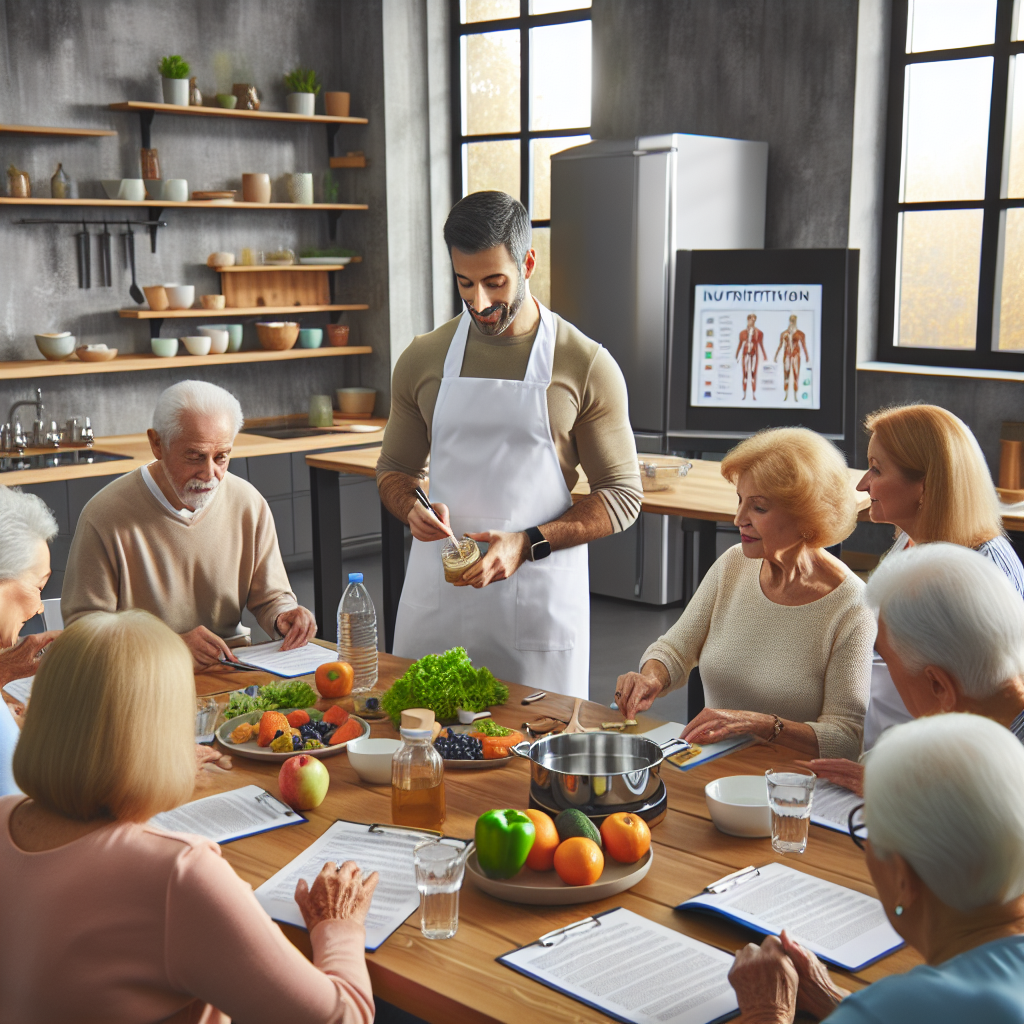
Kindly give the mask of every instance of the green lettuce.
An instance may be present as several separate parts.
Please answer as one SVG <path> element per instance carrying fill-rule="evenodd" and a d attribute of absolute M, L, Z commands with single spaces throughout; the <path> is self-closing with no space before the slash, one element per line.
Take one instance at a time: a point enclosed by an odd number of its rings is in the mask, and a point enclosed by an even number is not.
<path fill-rule="evenodd" d="M 267 684 L 260 688 L 256 696 L 250 696 L 242 692 L 233 693 L 225 711 L 226 720 L 251 712 L 312 707 L 320 696 L 307 681 L 296 679 Z"/>

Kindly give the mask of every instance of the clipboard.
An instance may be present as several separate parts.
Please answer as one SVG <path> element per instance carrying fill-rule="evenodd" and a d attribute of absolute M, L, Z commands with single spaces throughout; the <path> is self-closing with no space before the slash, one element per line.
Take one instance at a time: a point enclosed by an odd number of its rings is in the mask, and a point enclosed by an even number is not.
<path fill-rule="evenodd" d="M 220 845 L 294 825 L 305 824 L 307 819 L 263 788 L 254 784 L 206 796 L 150 818 L 149 825 L 168 831 L 200 835 Z M 230 827 L 236 824 L 238 818 L 251 816 L 254 804 L 265 821 L 255 826 Z"/>

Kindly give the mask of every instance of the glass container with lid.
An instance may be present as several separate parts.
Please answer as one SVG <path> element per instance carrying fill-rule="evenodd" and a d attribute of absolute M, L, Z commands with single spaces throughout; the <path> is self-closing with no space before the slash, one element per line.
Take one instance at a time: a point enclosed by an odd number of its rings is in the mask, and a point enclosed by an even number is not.
<path fill-rule="evenodd" d="M 460 539 L 449 537 L 443 543 L 441 554 L 446 582 L 453 583 L 458 581 L 466 571 L 480 559 L 481 553 L 478 544 L 467 535 Z"/>
<path fill-rule="evenodd" d="M 432 743 L 433 729 L 401 728 L 403 745 L 394 755 L 392 761 L 392 822 L 397 825 L 440 831 L 446 816 L 443 761 Z"/>

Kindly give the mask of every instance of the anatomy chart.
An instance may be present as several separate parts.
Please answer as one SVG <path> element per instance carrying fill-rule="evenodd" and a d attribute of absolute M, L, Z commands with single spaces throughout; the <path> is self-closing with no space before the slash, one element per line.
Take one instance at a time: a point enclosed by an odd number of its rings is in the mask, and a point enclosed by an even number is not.
<path fill-rule="evenodd" d="M 820 408 L 820 341 L 822 285 L 696 285 L 694 291 L 694 323 L 691 359 L 691 406 L 730 408 Z"/>

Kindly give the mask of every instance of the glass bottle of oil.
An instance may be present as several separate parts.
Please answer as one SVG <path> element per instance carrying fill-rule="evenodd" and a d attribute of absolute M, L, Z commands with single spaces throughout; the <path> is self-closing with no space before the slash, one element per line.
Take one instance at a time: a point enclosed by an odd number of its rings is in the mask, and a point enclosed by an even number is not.
<path fill-rule="evenodd" d="M 392 819 L 395 824 L 440 831 L 445 820 L 446 812 L 442 759 L 432 744 L 432 729 L 401 728 L 403 745 L 394 755 L 392 761 Z"/>

